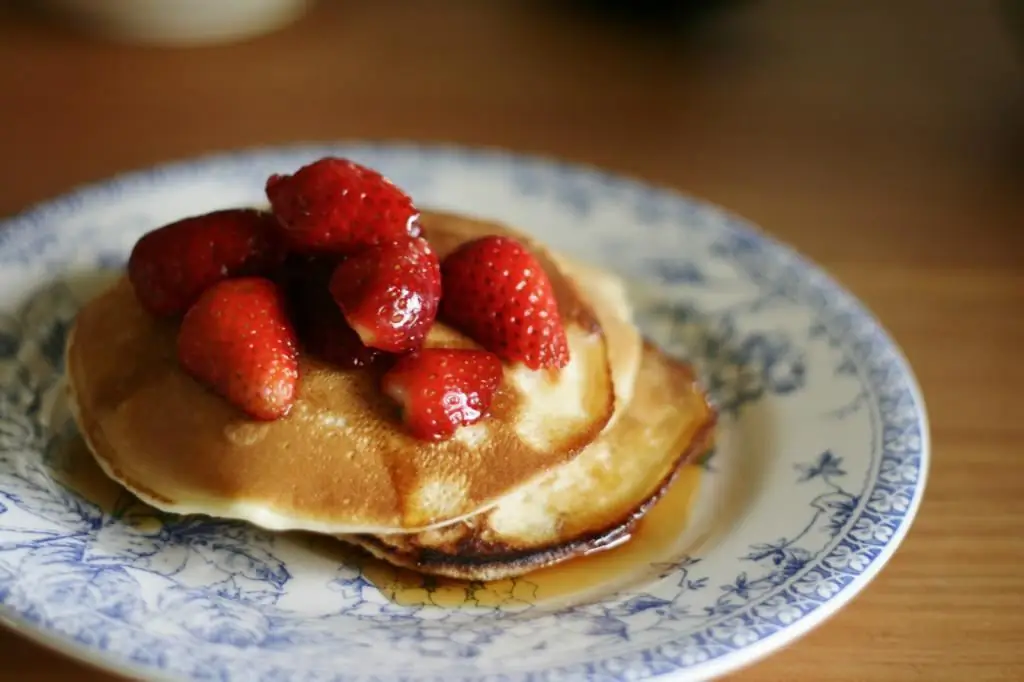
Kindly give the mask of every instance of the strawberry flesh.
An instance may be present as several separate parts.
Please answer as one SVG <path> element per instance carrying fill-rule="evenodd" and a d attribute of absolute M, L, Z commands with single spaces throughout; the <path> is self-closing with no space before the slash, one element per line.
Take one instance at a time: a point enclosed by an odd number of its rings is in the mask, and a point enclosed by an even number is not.
<path fill-rule="evenodd" d="M 564 367 L 569 362 L 569 349 L 559 310 L 549 278 L 537 259 L 523 244 L 512 238 L 501 236 L 488 236 L 465 243 L 446 257 L 442 265 L 442 284 L 444 295 L 440 304 L 439 318 L 473 339 L 508 362 L 521 362 L 531 369 L 555 369 Z"/>
<path fill-rule="evenodd" d="M 340 261 L 338 257 L 312 257 L 291 255 L 285 262 L 279 278 L 285 288 L 302 347 L 307 352 L 342 369 L 355 369 L 369 366 L 384 358 L 386 354 L 379 350 L 365 346 L 346 320 L 330 293 L 328 286 L 332 274 Z"/>
<path fill-rule="evenodd" d="M 272 175 L 266 183 L 266 193 L 290 249 L 297 252 L 348 254 L 382 243 L 419 235 L 418 212 L 409 196 L 378 172 L 346 159 L 326 157 L 301 168 L 292 175 Z"/>
<path fill-rule="evenodd" d="M 185 372 L 255 419 L 272 420 L 288 415 L 296 396 L 299 373 L 296 334 L 288 316 L 285 294 L 274 282 L 265 278 L 247 277 L 221 281 L 205 291 L 183 317 L 178 335 L 177 347 L 179 363 Z"/>
<path fill-rule="evenodd" d="M 314 323 L 304 328 L 303 345 L 310 353 L 342 369 L 358 369 L 372 365 L 386 358 L 387 354 L 377 349 L 365 346 L 358 335 L 348 324 L 336 306 L 324 307 L 322 316 Z"/>
<path fill-rule="evenodd" d="M 382 390 L 401 406 L 403 421 L 410 434 L 421 440 L 439 441 L 451 438 L 459 427 L 475 423 L 486 416 L 502 377 L 502 364 L 498 357 L 489 352 L 480 350 L 431 348 L 417 351 L 401 357 L 382 379 Z"/>
<path fill-rule="evenodd" d="M 407 352 L 420 347 L 435 320 L 441 293 L 440 265 L 437 256 L 425 240 L 417 238 L 378 245 L 346 258 L 333 273 L 329 284 L 330 291 L 349 324 L 366 346 L 393 353 Z"/>

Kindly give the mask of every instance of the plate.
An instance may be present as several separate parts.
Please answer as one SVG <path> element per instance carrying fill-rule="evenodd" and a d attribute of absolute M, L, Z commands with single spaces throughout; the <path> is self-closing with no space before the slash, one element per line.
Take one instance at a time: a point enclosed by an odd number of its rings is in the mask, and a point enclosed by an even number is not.
<path fill-rule="evenodd" d="M 407 145 L 340 144 L 250 151 L 167 165 L 78 190 L 14 218 L 0 227 L 0 608 L 4 623 L 54 648 L 130 677 L 275 682 L 326 680 L 571 680 L 708 679 L 753 662 L 805 633 L 852 599 L 890 559 L 912 522 L 926 483 L 929 431 L 919 389 L 900 351 L 865 309 L 817 267 L 728 212 L 682 195 L 595 170 L 495 151 Z M 264 178 L 328 154 L 347 156 L 382 170 L 427 207 L 506 221 L 573 255 L 613 269 L 627 278 L 640 325 L 652 340 L 696 366 L 722 414 L 714 453 L 688 468 L 687 498 L 656 509 L 661 524 L 641 555 L 599 555 L 558 572 L 492 584 L 421 582 L 310 537 L 267 533 L 245 524 L 159 514 L 89 471 L 62 399 L 62 345 L 77 308 L 120 268 L 138 235 L 175 218 L 228 206 L 262 203 Z"/>

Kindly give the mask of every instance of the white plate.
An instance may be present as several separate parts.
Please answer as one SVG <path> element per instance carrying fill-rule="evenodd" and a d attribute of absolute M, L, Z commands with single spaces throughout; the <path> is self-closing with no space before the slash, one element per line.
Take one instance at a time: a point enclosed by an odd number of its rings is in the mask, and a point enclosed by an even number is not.
<path fill-rule="evenodd" d="M 925 488 L 929 435 L 921 395 L 902 355 L 867 312 L 821 271 L 736 218 L 704 203 L 597 171 L 503 153 L 425 147 L 353 144 L 268 150 L 199 159 L 121 177 L 65 196 L 0 225 L 0 609 L 4 621 L 41 642 L 132 677 L 246 681 L 438 679 L 541 680 L 706 679 L 745 665 L 797 638 L 848 602 L 882 568 L 908 530 Z M 421 207 L 449 209 L 508 221 L 562 250 L 616 270 L 630 278 L 639 321 L 655 342 L 697 364 L 722 412 L 717 452 L 705 463 L 694 507 L 678 518 L 676 554 L 644 562 L 627 576 L 609 574 L 585 596 L 536 602 L 527 598 L 530 576 L 519 582 L 469 588 L 482 604 L 505 603 L 504 607 L 447 608 L 427 603 L 444 591 L 401 592 L 398 604 L 377 588 L 388 572 L 371 564 L 365 570 L 303 537 L 275 536 L 241 524 L 164 516 L 65 469 L 84 465 L 71 457 L 74 434 L 60 399 L 62 338 L 79 304 L 94 291 L 95 272 L 120 267 L 138 235 L 171 219 L 217 208 L 263 201 L 264 178 L 327 154 L 345 155 L 380 169 L 410 191 Z"/>

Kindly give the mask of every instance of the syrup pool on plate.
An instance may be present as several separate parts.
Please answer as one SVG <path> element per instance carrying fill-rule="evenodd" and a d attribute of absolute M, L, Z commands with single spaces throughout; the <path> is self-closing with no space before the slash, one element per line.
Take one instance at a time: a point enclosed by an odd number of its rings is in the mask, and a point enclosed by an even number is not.
<path fill-rule="evenodd" d="M 650 577 L 657 567 L 678 558 L 685 550 L 679 543 L 698 490 L 703 469 L 695 465 L 687 465 L 680 472 L 676 480 L 662 498 L 639 523 L 627 542 L 518 577 L 490 582 L 474 582 L 422 575 L 410 570 L 396 568 L 385 562 L 363 556 L 354 557 L 366 578 L 377 586 L 385 596 L 399 605 L 414 606 L 431 605 L 448 608 L 481 607 L 563 606 L 626 587 L 634 582 Z"/>
<path fill-rule="evenodd" d="M 327 536 L 304 533 L 283 533 L 307 551 L 358 567 L 365 579 L 376 586 L 384 597 L 401 606 L 432 606 L 444 608 L 520 608 L 537 605 L 556 607 L 586 601 L 651 577 L 659 568 L 680 557 L 687 549 L 680 541 L 699 490 L 703 469 L 695 464 L 688 464 L 680 471 L 674 483 L 637 525 L 627 542 L 518 577 L 488 582 L 460 580 L 426 575 L 394 566 Z M 80 436 L 67 440 L 63 448 L 60 482 L 111 514 L 119 498 L 128 494 L 121 486 L 107 477 L 95 462 Z"/>

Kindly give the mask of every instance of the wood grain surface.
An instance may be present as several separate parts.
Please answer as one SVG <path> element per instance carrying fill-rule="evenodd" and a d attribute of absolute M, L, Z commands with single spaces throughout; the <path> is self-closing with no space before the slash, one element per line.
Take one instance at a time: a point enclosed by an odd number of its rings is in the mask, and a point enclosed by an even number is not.
<path fill-rule="evenodd" d="M 1024 680 L 1024 361 L 1024 56 L 991 2 L 979 0 L 821 0 L 751 0 L 735 3 L 683 30 L 661 32 L 591 18 L 555 2 L 350 2 L 322 0 L 310 15 L 280 32 L 242 44 L 185 50 L 139 48 L 91 40 L 7 6 L 0 14 L 0 216 L 116 172 L 221 149 L 338 138 L 403 138 L 498 146 L 588 162 L 676 187 L 722 204 L 750 218 L 822 264 L 869 305 L 905 350 L 922 384 L 931 416 L 934 458 L 926 499 L 910 535 L 887 569 L 853 603 L 809 636 L 729 679 L 831 682 L 872 680 L 999 681 Z M 0 680 L 113 680 L 7 634 L 0 634 Z"/>

